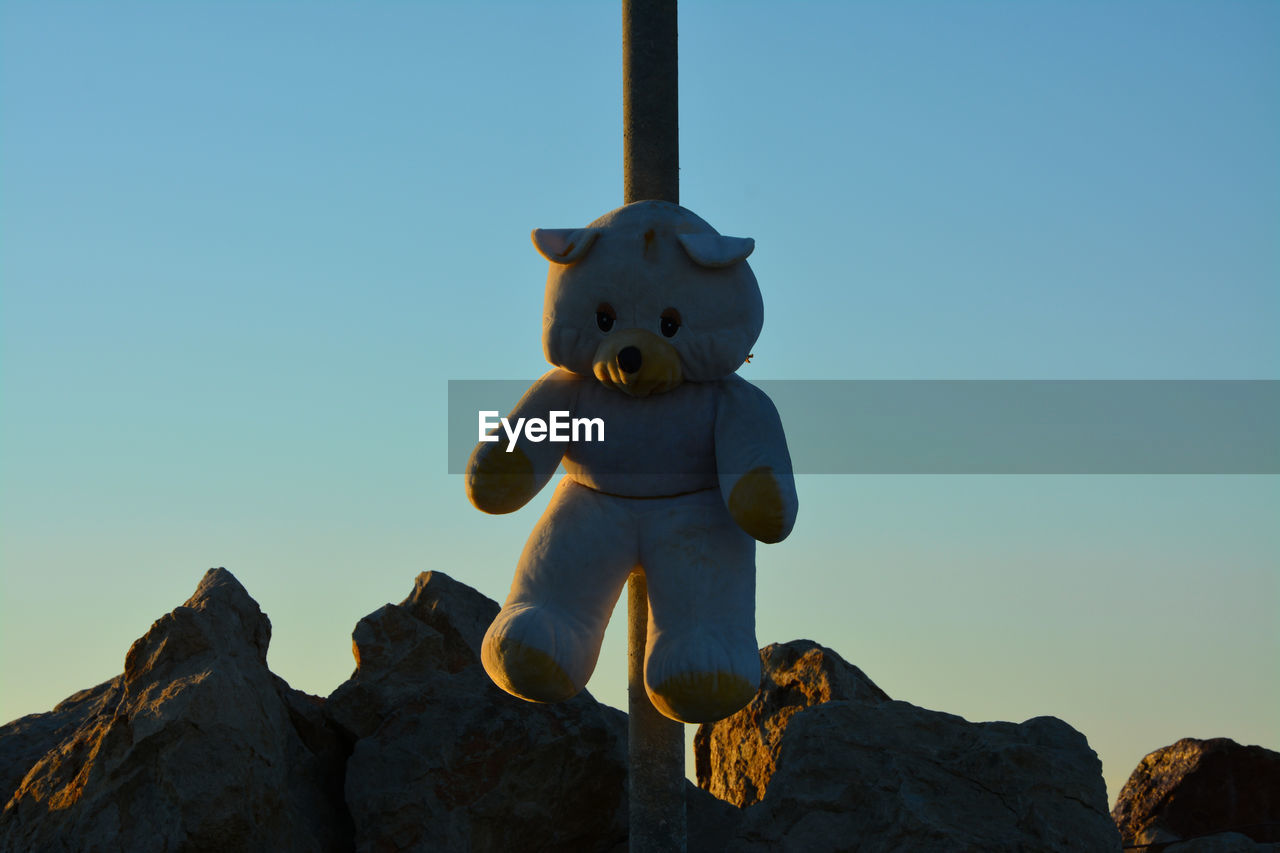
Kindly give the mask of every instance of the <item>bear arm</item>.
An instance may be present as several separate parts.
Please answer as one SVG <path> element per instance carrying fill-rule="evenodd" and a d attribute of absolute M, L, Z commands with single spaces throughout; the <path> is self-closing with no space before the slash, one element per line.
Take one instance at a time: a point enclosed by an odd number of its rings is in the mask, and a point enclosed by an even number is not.
<path fill-rule="evenodd" d="M 518 440 L 515 448 L 508 452 L 508 438 L 501 426 L 497 431 L 498 441 L 478 443 L 468 462 L 465 473 L 466 494 L 473 505 L 486 513 L 501 514 L 516 511 L 527 503 L 545 486 L 561 462 L 566 446 L 563 442 Z M 556 368 L 535 382 L 506 417 L 513 428 L 520 419 L 538 418 L 547 421 L 552 411 L 573 411 L 581 379 L 566 371 Z"/>
<path fill-rule="evenodd" d="M 784 540 L 794 527 L 798 505 L 790 457 L 780 418 L 771 400 L 762 391 L 737 377 L 727 380 L 717 406 L 715 437 L 716 464 L 722 497 L 735 521 L 745 532 L 761 542 L 772 543 Z"/>

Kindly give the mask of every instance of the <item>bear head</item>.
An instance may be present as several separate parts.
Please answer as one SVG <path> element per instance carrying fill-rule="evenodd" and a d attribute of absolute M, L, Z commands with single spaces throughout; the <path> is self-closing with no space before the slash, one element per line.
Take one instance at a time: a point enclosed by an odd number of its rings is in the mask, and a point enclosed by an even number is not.
<path fill-rule="evenodd" d="M 543 316 L 543 348 L 548 362 L 576 374 L 596 377 L 601 383 L 636 397 L 667 391 L 685 381 L 702 382 L 726 378 L 744 363 L 763 326 L 763 306 L 758 284 L 745 259 L 755 247 L 752 239 L 721 236 L 706 221 L 675 203 L 643 200 L 613 210 L 581 229 L 534 229 L 532 239 L 539 252 L 550 261 Z"/>

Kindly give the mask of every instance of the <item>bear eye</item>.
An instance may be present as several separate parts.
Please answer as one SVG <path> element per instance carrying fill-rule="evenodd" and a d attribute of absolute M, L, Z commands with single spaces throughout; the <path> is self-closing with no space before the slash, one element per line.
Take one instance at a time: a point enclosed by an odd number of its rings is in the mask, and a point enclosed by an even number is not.
<path fill-rule="evenodd" d="M 662 312 L 661 317 L 660 329 L 663 335 L 668 338 L 673 337 L 677 332 L 681 326 L 682 322 L 679 312 L 673 308 L 667 308 Z"/>
<path fill-rule="evenodd" d="M 602 332 L 609 332 L 612 328 L 616 320 L 616 313 L 612 306 L 608 303 L 602 303 L 597 307 L 596 314 L 596 321 L 598 326 Z"/>

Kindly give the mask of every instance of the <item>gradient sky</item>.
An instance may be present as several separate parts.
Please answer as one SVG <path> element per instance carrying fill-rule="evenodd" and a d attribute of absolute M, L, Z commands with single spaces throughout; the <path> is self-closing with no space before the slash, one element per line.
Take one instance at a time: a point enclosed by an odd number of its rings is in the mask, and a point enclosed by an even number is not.
<path fill-rule="evenodd" d="M 446 380 L 531 378 L 541 373 L 540 314 L 546 267 L 527 239 L 531 227 L 579 227 L 622 201 L 620 15 L 617 3 L 5 3 L 0 18 L 0 721 L 38 711 L 120 672 L 128 645 L 192 592 L 206 567 L 227 566 L 274 621 L 270 665 L 296 688 L 326 695 L 351 672 L 350 631 L 360 617 L 409 593 L 416 572 L 440 569 L 502 600 L 523 541 L 551 491 L 511 517 L 476 513 L 445 466 Z M 680 15 L 682 201 L 726 234 L 754 237 L 767 318 L 747 379 L 1280 379 L 1280 5 L 1261 2 L 686 3 Z M 1185 736 L 1223 736 L 1280 749 L 1280 488 L 1267 476 L 803 476 L 793 537 L 759 552 L 758 636 L 762 643 L 808 637 L 833 647 L 895 697 L 977 720 L 1057 715 L 1084 732 L 1102 759 L 1112 798 L 1143 754 Z M 625 634 L 616 613 L 591 692 L 625 708 Z"/>

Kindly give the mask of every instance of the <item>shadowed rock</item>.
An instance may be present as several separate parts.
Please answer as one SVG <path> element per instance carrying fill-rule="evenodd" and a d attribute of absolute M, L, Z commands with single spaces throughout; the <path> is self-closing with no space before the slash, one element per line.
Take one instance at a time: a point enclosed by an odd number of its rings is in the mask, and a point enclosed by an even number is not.
<path fill-rule="evenodd" d="M 271 623 L 234 577 L 223 569 L 210 569 L 189 601 L 161 618 L 128 650 L 123 676 L 72 697 L 49 714 L 23 718 L 3 731 L 7 756 L 10 729 L 17 726 L 18 751 L 28 755 L 38 748 L 36 732 L 52 745 L 24 774 L 0 815 L 0 849 L 5 851 L 102 849 L 107 850 L 251 850 L 322 851 L 349 847 L 350 830 L 340 796 L 343 745 L 322 719 L 319 699 L 292 690 L 265 667 Z"/>
<path fill-rule="evenodd" d="M 1144 756 L 1119 794 L 1112 814 L 1126 844 L 1151 844 L 1196 838 L 1193 842 L 1168 846 L 1169 851 L 1237 849 L 1221 845 L 1240 844 L 1238 839 L 1197 837 L 1230 831 L 1256 842 L 1280 843 L 1280 753 L 1257 746 L 1243 746 L 1227 738 L 1204 740 L 1187 738 Z"/>
<path fill-rule="evenodd" d="M 1233 832 L 1213 834 L 1170 844 L 1159 843 L 1135 848 L 1140 853 L 1280 853 L 1280 844 L 1255 842 L 1248 836 Z"/>
<path fill-rule="evenodd" d="M 361 620 L 352 636 L 358 670 L 328 699 L 327 714 L 354 742 L 346 779 L 346 796 L 355 824 L 356 850 L 603 851 L 614 849 L 626 840 L 626 719 L 623 713 L 599 704 L 584 692 L 566 703 L 542 706 L 517 699 L 494 687 L 479 662 L 479 648 L 485 630 L 498 611 L 498 604 L 441 572 L 420 574 L 411 595 L 399 605 L 388 605 Z"/>
<path fill-rule="evenodd" d="M 191 599 L 157 621 L 128 651 L 123 675 L 69 698 L 49 713 L 26 716 L 0 729 L 0 776 L 8 801 L 0 818 L 0 851 L 97 849 L 139 851 L 545 850 L 604 851 L 626 847 L 626 715 L 598 704 L 586 693 L 556 707 L 526 703 L 495 689 L 479 664 L 478 647 L 498 605 L 440 572 L 421 574 L 411 595 L 399 605 L 386 605 L 360 621 L 352 638 L 358 669 L 327 701 L 292 690 L 265 668 L 271 623 L 231 574 L 220 568 L 207 573 Z M 698 827 L 720 828 L 733 810 L 694 788 L 691 807 Z"/>
<path fill-rule="evenodd" d="M 727 719 L 703 727 L 697 737 L 699 782 L 744 800 L 763 791 L 760 800 L 742 811 L 741 826 L 722 848 L 731 851 L 925 851 L 1120 850 L 1119 836 L 1109 817 L 1100 763 L 1083 736 L 1058 719 L 1043 717 L 1021 723 L 971 723 L 957 717 L 890 700 L 858 670 L 830 651 L 807 640 L 762 649 L 765 671 L 764 690 L 749 707 Z"/>

